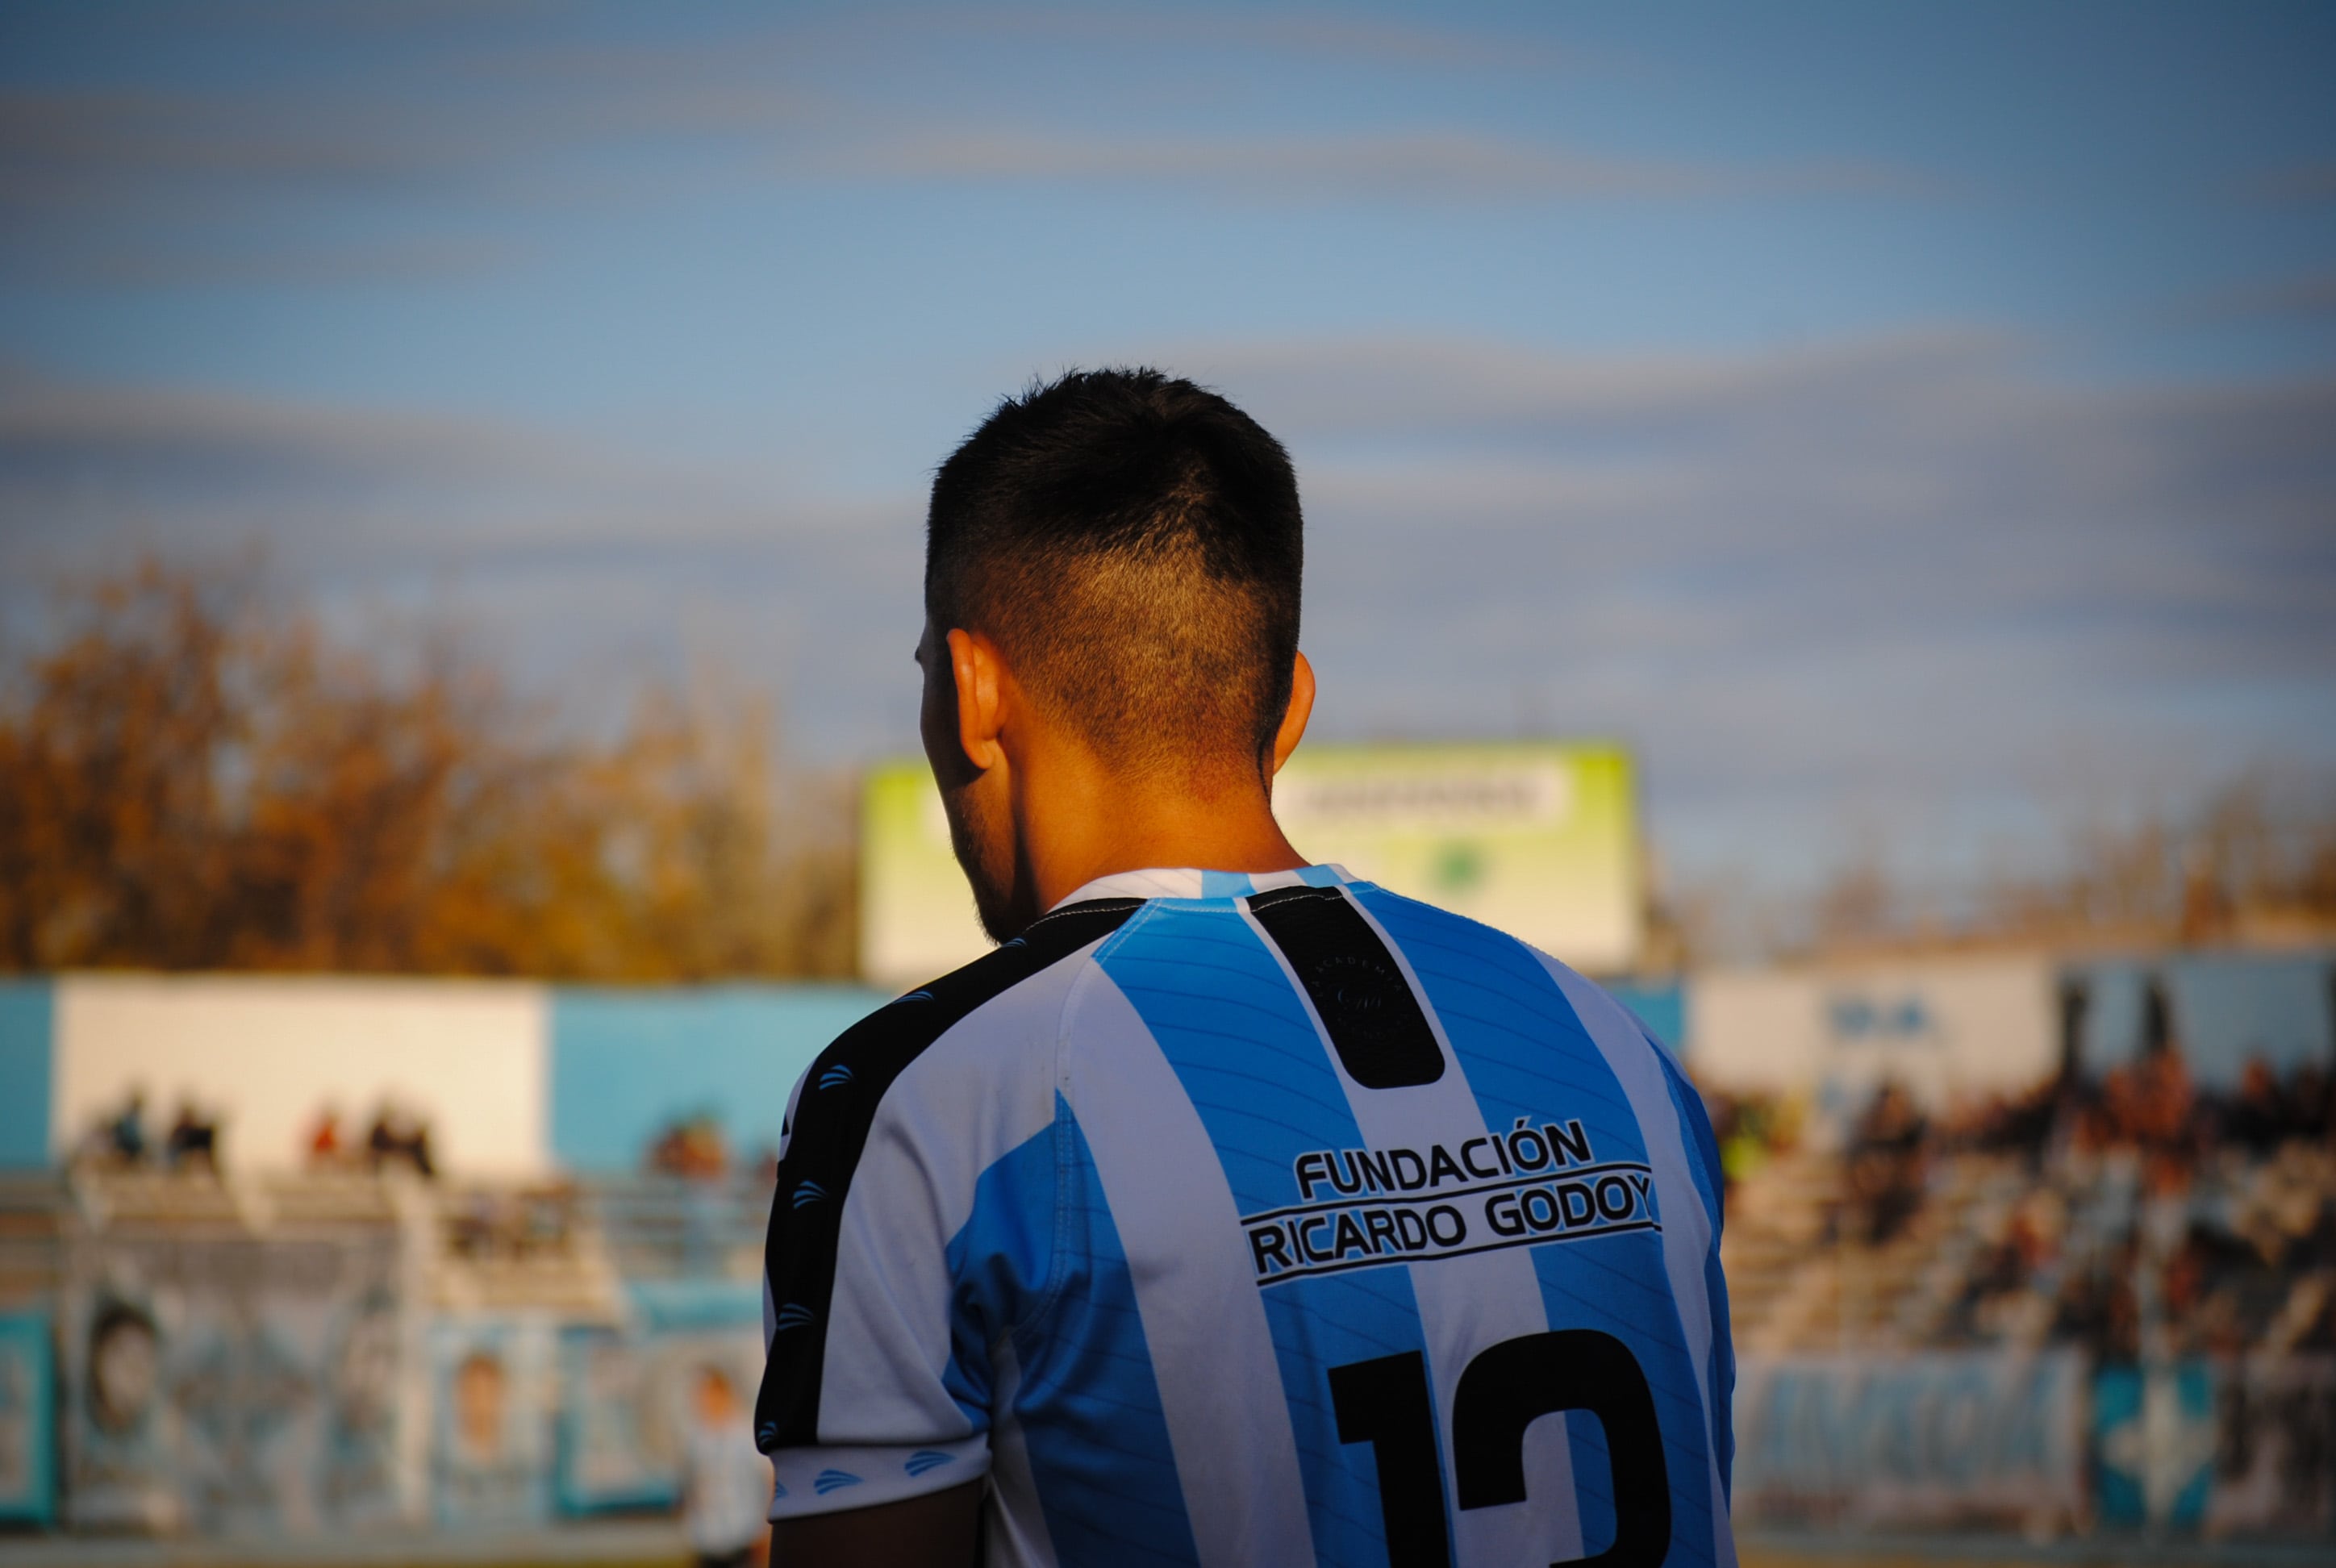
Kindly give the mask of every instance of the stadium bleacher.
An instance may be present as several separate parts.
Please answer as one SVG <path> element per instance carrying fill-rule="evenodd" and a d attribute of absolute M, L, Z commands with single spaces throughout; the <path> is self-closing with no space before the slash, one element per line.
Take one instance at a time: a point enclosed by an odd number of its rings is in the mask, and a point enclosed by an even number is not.
<path fill-rule="evenodd" d="M 1771 1050 L 1756 1032 L 1707 1055 L 1696 979 L 1630 993 L 1674 1035 L 1712 1110 L 1730 1183 L 1726 1254 L 1739 1364 L 1736 1506 L 1747 1530 L 2010 1530 L 2022 1538 L 2324 1541 L 2336 1530 L 2336 1171 L 2322 1047 L 2287 1037 L 2257 1069 L 2214 1016 L 2289 1027 L 2211 965 L 2222 1013 L 2193 1005 L 2179 971 L 2154 1002 L 2146 969 L 2003 963 L 1941 970 L 1760 978 L 1760 1008 L 1701 1009 L 1703 1026 L 1819 1030 Z M 867 995 L 822 992 L 800 1014 L 778 993 L 501 1004 L 466 1049 L 540 1061 L 538 1099 L 497 1113 L 538 1142 L 481 1143 L 472 1124 L 435 1122 L 431 1082 L 394 1085 L 404 1120 L 387 1144 L 315 1149 L 289 1108 L 268 1109 L 265 1069 L 219 1051 L 220 1076 L 188 1086 L 216 1125 L 169 1164 L 169 1143 L 51 1115 L 39 1164 L 0 1181 L 0 1440 L 32 1458 L 0 1474 L 0 1517 L 20 1527 L 273 1540 L 436 1525 L 467 1534 L 657 1512 L 676 1497 L 680 1387 L 708 1364 L 751 1380 L 760 1358 L 758 1262 L 772 1189 L 768 1126 L 789 1076 Z M 60 1102 L 116 1113 L 134 1051 L 62 1031 L 42 1045 Z M 426 1032 L 435 993 L 420 985 L 375 991 L 365 1027 Z M 1955 1042 L 2006 1018 L 2021 1044 L 1980 1049 L 1981 1074 L 1957 1077 Z M 296 1034 L 313 998 L 249 986 L 277 1031 Z M 755 1063 L 736 1115 L 715 1091 L 735 1059 Z M 2002 1065 L 2050 1057 L 2058 1030 L 2059 1070 L 2017 1079 Z M 709 1059 L 661 1072 L 706 1027 Z M 1804 1066 L 1764 1080 L 1728 1070 L 1783 1059 Z M 359 1039 L 334 1048 L 371 1070 L 383 1052 Z M 2069 975 L 2095 982 L 2090 1009 L 2068 1006 Z M 238 988 L 209 980 L 200 1005 L 221 1011 Z M 349 1106 L 376 1092 L 368 1079 L 334 1091 Z M 272 1114 L 283 1136 L 254 1143 Z"/>

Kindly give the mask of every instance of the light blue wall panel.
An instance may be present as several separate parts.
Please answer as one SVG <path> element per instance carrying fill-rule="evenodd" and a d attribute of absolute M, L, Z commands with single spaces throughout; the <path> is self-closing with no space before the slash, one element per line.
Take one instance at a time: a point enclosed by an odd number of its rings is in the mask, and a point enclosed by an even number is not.
<path fill-rule="evenodd" d="M 560 988 L 553 992 L 550 1109 L 552 1154 L 564 1166 L 579 1171 L 637 1170 L 653 1141 L 676 1120 L 703 1112 L 715 1115 L 735 1154 L 743 1157 L 779 1139 L 788 1095 L 805 1066 L 837 1034 L 891 998 L 884 993 L 848 987 L 725 986 L 682 989 Z"/>
<path fill-rule="evenodd" d="M 2085 1072 L 2096 1077 L 2135 1060 L 2142 1049 L 2146 990 L 2151 969 L 2146 963 L 2124 959 L 2076 963 L 2064 971 L 2064 978 L 2084 987 L 2086 1007 L 2078 1034 L 2078 1059 Z"/>
<path fill-rule="evenodd" d="M 51 1164 L 50 1130 L 53 1048 L 54 987 L 50 980 L 0 981 L 0 1169 L 41 1168 Z"/>
<path fill-rule="evenodd" d="M 2088 1005 L 2080 1038 L 2080 1060 L 2096 1076 L 2135 1059 L 2143 1046 L 2146 989 L 2153 976 L 2165 984 L 2173 1032 L 2193 1081 L 2202 1087 L 2224 1093 L 2236 1086 L 2247 1060 L 2259 1057 L 2283 1075 L 2307 1061 L 2327 1066 L 2336 1060 L 2336 1017 L 2331 1017 L 2331 956 L 2325 953 L 2273 954 L 2210 953 L 2078 962 L 2066 974 L 2087 988 Z"/>
<path fill-rule="evenodd" d="M 1686 1037 L 1686 998 L 1684 986 L 1677 981 L 1623 981 L 1610 982 L 1605 988 L 1640 1019 L 1656 1037 L 1683 1059 L 1688 1047 Z"/>
<path fill-rule="evenodd" d="M 2185 955 L 2166 964 L 2177 1031 L 2193 1078 L 2203 1086 L 2225 1091 L 2236 1087 L 2248 1060 L 2260 1057 L 2282 1076 L 2306 1062 L 2327 1067 L 2331 1059 L 2331 968 L 2327 955 Z"/>

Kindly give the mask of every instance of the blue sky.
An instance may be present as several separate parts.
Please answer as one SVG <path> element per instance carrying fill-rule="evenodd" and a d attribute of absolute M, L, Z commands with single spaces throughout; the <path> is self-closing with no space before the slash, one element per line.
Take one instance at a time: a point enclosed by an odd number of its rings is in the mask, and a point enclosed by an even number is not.
<path fill-rule="evenodd" d="M 1596 732 L 1640 748 L 1656 846 L 1678 881 L 1804 884 L 1879 841 L 1913 879 L 1946 885 L 2045 850 L 2070 823 L 2178 802 L 2246 766 L 2323 783 L 2336 774 L 2336 15 L 2323 6 L 628 6 L 358 4 L 11 8 L 0 17 L 0 615 L 36 628 L 46 580 L 146 545 L 201 553 L 252 541 L 347 625 L 448 616 L 580 720 L 695 661 L 777 690 L 800 750 L 841 764 L 910 745 L 920 492 L 931 467 L 1003 391 L 1069 365 L 1148 359 L 1219 385 L 1291 445 L 1312 521 L 1307 641 L 1325 683 L 1317 732 L 1342 737 Z"/>

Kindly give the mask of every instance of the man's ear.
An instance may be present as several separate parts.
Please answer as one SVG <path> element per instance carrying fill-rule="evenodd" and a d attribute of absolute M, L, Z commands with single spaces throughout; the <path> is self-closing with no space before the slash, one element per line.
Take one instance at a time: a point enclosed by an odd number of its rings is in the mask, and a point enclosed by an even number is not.
<path fill-rule="evenodd" d="M 947 649 L 956 692 L 959 741 L 969 763 L 985 773 L 1005 759 L 999 735 L 1005 724 L 1004 663 L 988 637 L 954 628 L 947 633 Z"/>
<path fill-rule="evenodd" d="M 1271 773 L 1277 774 L 1300 743 L 1309 720 L 1316 696 L 1316 681 L 1309 660 L 1300 651 L 1295 657 L 1289 704 L 1277 732 L 1272 748 Z"/>

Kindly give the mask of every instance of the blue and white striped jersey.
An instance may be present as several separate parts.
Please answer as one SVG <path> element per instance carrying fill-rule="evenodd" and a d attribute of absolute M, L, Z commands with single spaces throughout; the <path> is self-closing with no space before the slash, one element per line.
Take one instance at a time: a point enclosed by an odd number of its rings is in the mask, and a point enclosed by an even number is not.
<path fill-rule="evenodd" d="M 770 1232 L 765 1300 L 771 1353 L 755 1430 L 776 1471 L 774 1517 L 876 1505 L 989 1476 L 986 1561 L 994 1564 L 1534 1564 L 1587 1557 L 1616 1564 L 1732 1564 L 1728 1502 L 1731 1383 L 1717 1154 L 1698 1097 L 1664 1051 L 1617 1002 L 1550 958 L 1484 927 L 1319 865 L 1273 876 L 1156 870 L 1093 882 L 996 952 L 874 1013 L 824 1051 L 795 1090 Z"/>

